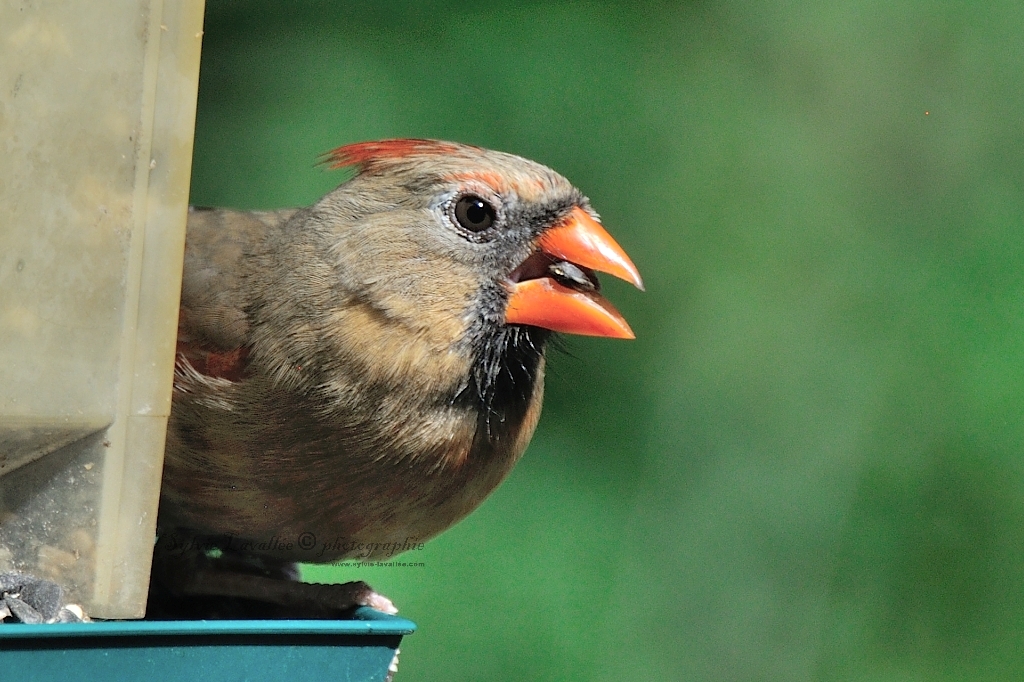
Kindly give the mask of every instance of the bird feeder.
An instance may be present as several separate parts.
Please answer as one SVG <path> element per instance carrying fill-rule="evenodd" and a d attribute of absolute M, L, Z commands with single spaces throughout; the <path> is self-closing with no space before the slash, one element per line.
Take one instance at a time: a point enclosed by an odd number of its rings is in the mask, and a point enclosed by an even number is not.
<path fill-rule="evenodd" d="M 164 443 L 170 407 L 205 1 L 118 0 L 84 3 L 17 2 L 0 3 L 0 240 L 0 576 L 31 575 L 40 584 L 63 587 L 65 601 L 80 604 L 92 619 L 136 619 L 145 615 L 161 481 Z M 5 669 L 24 679 L 222 679 L 224 674 L 245 679 L 386 679 L 401 637 L 415 629 L 411 622 L 362 607 L 347 621 L 211 621 L 0 624 L 0 653 Z M 6 601 L 24 607 L 26 594 L 4 594 Z"/>
<path fill-rule="evenodd" d="M 93 3 L 8 2 L 0 6 L 0 131 L 4 157 L 0 169 L 0 571 L 18 570 L 55 581 L 93 617 L 136 618 L 144 615 L 160 485 L 163 447 L 169 411 L 204 9 L 204 1 L 110 0 Z"/>
<path fill-rule="evenodd" d="M 329 679 L 383 682 L 389 676 L 401 638 L 416 628 L 410 621 L 362 607 L 351 620 L 330 621 L 126 621 L 102 623 L 0 626 L 0 656 L 5 670 L 20 680 L 144 680 L 193 681 L 235 679 L 251 682 L 318 682 Z"/>

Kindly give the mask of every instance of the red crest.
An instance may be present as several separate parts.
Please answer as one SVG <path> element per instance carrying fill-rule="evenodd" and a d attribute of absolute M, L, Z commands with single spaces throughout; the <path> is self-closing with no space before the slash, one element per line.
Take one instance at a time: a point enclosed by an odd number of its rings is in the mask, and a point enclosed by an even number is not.
<path fill-rule="evenodd" d="M 439 155 L 457 153 L 463 145 L 428 139 L 402 138 L 356 143 L 339 147 L 324 154 L 321 162 L 333 169 L 355 166 L 362 170 L 384 161 L 423 155 Z"/>

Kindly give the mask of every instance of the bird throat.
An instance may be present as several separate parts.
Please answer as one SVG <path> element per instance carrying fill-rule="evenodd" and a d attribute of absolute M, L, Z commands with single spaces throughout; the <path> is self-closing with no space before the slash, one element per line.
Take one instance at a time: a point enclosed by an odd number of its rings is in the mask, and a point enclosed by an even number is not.
<path fill-rule="evenodd" d="M 458 395 L 456 401 L 466 407 L 474 409 L 478 412 L 477 439 L 482 437 L 493 443 L 517 436 L 522 421 L 531 405 L 546 344 L 552 333 L 547 330 L 528 326 L 502 325 L 482 325 L 470 333 L 473 361 L 468 383 Z"/>

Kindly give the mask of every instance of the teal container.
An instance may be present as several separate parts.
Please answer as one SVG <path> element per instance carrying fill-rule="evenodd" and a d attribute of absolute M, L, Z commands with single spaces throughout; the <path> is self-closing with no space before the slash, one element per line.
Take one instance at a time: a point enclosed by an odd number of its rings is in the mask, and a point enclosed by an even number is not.
<path fill-rule="evenodd" d="M 0 625 L 0 669 L 5 679 L 16 679 L 20 682 L 76 680 L 80 682 L 122 680 L 200 681 L 293 682 L 335 680 L 355 682 L 383 682 L 403 636 L 413 633 L 416 625 L 405 619 L 388 615 L 365 607 L 356 610 L 353 620 L 115 621 L 74 624 L 29 625 L 20 624 Z"/>

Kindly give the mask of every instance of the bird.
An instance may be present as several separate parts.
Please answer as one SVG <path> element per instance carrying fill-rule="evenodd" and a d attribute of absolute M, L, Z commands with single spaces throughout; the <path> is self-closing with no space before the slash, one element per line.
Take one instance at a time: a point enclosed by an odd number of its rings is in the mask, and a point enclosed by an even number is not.
<path fill-rule="evenodd" d="M 261 600 L 289 613 L 329 615 L 363 604 L 393 612 L 393 603 L 360 581 L 330 587 L 298 583 L 295 563 L 378 559 L 421 544 L 466 517 L 506 478 L 529 444 L 541 413 L 546 348 L 557 333 L 634 339 L 626 320 L 600 292 L 599 271 L 644 288 L 637 267 L 604 228 L 586 196 L 555 170 L 518 156 L 460 143 L 423 139 L 392 139 L 344 145 L 323 155 L 321 162 L 333 169 L 348 169 L 351 177 L 311 206 L 267 212 L 189 207 L 172 404 L 165 455 L 150 608 L 181 615 L 199 598 Z"/>

